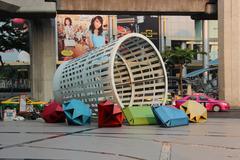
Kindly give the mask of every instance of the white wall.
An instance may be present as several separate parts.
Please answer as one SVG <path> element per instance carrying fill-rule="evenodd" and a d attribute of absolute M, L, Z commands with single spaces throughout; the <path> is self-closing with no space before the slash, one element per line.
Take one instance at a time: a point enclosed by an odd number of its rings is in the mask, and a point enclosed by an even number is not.
<path fill-rule="evenodd" d="M 194 40 L 195 38 L 195 31 L 194 20 L 192 20 L 190 16 L 164 16 L 166 20 L 166 31 L 167 45 L 169 45 L 169 41 L 174 40 Z"/>

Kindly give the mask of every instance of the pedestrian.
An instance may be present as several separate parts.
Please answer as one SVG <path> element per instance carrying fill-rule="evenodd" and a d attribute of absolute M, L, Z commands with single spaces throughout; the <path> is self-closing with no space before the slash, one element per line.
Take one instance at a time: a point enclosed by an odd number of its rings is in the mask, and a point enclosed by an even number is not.
<path fill-rule="evenodd" d="M 175 100 L 176 102 L 176 96 L 174 92 L 171 92 L 172 105 L 175 106 L 176 105 Z"/>
<path fill-rule="evenodd" d="M 0 61 L 2 68 L 4 66 L 3 59 L 2 61 L 2 56 L 0 54 Z"/>

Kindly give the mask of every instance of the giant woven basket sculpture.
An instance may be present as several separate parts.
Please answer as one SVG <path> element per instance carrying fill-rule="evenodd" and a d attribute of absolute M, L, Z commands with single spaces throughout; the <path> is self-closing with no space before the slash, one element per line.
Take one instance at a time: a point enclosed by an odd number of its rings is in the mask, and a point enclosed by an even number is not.
<path fill-rule="evenodd" d="M 57 70 L 54 77 L 54 99 L 60 103 L 73 98 L 81 99 L 84 102 L 89 104 L 93 107 L 93 111 L 97 109 L 97 105 L 100 99 L 101 100 L 107 99 L 119 104 L 123 108 L 127 106 L 132 106 L 151 105 L 159 102 L 161 98 L 166 99 L 167 87 L 167 77 L 165 67 L 162 59 L 157 49 L 151 41 L 143 35 L 134 33 L 125 36 L 116 41 L 110 43 L 103 47 L 90 51 L 83 56 L 66 62 L 60 65 Z"/>

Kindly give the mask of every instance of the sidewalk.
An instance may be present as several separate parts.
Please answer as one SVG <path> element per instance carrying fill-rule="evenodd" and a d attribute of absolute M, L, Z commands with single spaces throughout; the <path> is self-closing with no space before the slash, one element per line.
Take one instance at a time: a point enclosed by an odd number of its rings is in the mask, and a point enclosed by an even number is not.
<path fill-rule="evenodd" d="M 191 124 L 187 126 L 172 128 L 161 128 L 157 125 L 151 126 L 129 126 L 125 125 L 120 128 L 98 128 L 96 123 L 84 127 L 78 126 L 67 126 L 64 124 L 49 124 L 36 120 L 37 121 L 0 122 L 0 159 L 65 159 L 88 160 L 115 160 L 117 159 L 124 160 L 198 160 L 208 159 L 209 160 L 240 160 L 240 119 L 228 119 L 210 118 L 206 123 L 198 124 Z"/>

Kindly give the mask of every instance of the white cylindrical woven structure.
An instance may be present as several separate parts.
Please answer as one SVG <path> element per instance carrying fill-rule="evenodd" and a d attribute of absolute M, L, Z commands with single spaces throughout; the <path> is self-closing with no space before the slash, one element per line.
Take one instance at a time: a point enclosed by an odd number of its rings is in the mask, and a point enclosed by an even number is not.
<path fill-rule="evenodd" d="M 159 102 L 160 99 L 166 99 L 167 91 L 167 75 L 164 63 L 157 49 L 151 41 L 143 35 L 135 33 L 132 33 L 122 37 L 118 40 L 108 44 L 104 47 L 93 50 L 81 57 L 70 60 L 60 65 L 57 70 L 54 77 L 54 99 L 60 103 L 73 98 L 79 99 L 93 107 L 100 101 L 98 100 L 109 99 L 123 107 L 130 106 L 148 105 L 152 105 Z"/>

